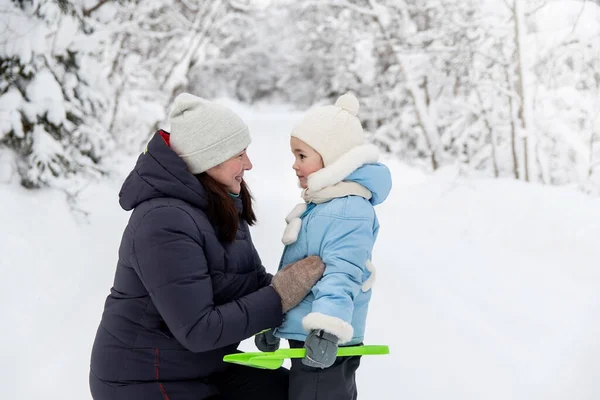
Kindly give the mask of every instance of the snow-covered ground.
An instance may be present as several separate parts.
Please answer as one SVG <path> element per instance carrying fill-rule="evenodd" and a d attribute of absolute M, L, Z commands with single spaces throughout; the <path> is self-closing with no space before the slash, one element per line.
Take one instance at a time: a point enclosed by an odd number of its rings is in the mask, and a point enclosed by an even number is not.
<path fill-rule="evenodd" d="M 358 375 L 360 399 L 454 399 L 459 400 L 504 399 L 600 399 L 600 248 L 600 201 L 570 189 L 535 186 L 507 180 L 465 180 L 451 167 L 429 176 L 388 158 L 395 185 L 387 202 L 378 207 L 381 229 L 373 260 L 379 271 L 368 322 L 367 343 L 391 345 L 391 356 L 364 357 Z M 0 365 L 4 399 L 90 399 L 87 382 L 90 349 L 106 295 L 111 287 L 120 237 L 129 215 L 117 206 L 118 188 L 136 157 L 118 159 L 113 177 L 90 185 L 83 191 L 81 206 L 90 212 L 87 222 L 70 212 L 63 195 L 55 190 L 26 191 L 15 184 L 0 184 L 0 249 L 0 269 L 5 280 L 0 295 L 0 311 L 5 320 L 0 335 L 2 350 Z M 276 107 L 250 108 L 225 102 L 236 108 L 250 126 L 254 141 L 249 150 L 255 169 L 246 175 L 255 197 L 259 223 L 253 230 L 254 240 L 267 268 L 274 273 L 282 247 L 280 240 L 286 213 L 300 200 L 288 149 L 288 131 L 300 115 Z M 241 348 L 253 350 L 249 340 Z"/>

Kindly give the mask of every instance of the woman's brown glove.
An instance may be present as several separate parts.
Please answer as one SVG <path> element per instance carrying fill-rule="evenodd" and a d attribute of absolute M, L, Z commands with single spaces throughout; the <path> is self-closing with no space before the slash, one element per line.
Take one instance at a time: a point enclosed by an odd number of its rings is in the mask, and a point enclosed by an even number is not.
<path fill-rule="evenodd" d="M 325 267 L 320 257 L 316 256 L 310 256 L 286 266 L 273 276 L 271 284 L 281 298 L 283 314 L 301 302 L 324 273 Z"/>

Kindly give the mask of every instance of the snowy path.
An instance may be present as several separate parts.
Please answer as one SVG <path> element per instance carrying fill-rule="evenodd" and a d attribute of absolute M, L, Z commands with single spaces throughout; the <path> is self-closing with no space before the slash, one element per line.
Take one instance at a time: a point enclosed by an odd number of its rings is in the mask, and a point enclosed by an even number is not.
<path fill-rule="evenodd" d="M 459 400 L 504 399 L 600 399 L 600 317 L 600 245 L 600 201 L 567 189 L 530 186 L 518 182 L 459 179 L 451 168 L 429 176 L 390 160 L 395 186 L 388 201 L 377 209 L 382 226 L 373 261 L 379 270 L 369 317 L 367 343 L 391 345 L 391 356 L 364 358 L 358 376 L 360 399 L 454 399 Z M 62 195 L 50 189 L 32 194 L 14 186 L 0 186 L 1 249 L 0 266 L 6 280 L 0 295 L 1 313 L 8 318 L 1 333 L 3 356 L 0 363 L 7 399 L 88 399 L 87 378 L 90 348 L 105 297 L 111 285 L 119 240 L 128 215 L 118 208 L 117 195 L 123 175 L 88 187 L 82 205 L 92 212 L 88 225 L 81 224 L 68 211 Z M 259 223 L 252 232 L 264 264 L 273 272 L 279 259 L 284 216 L 299 200 L 287 146 L 289 129 L 298 116 L 275 108 L 251 110 L 235 106 L 250 125 L 253 140 L 249 153 L 256 168 L 246 176 L 255 196 Z M 125 159 L 119 170 L 126 173 L 133 159 Z M 243 349 L 254 349 L 250 342 L 243 342 Z"/>

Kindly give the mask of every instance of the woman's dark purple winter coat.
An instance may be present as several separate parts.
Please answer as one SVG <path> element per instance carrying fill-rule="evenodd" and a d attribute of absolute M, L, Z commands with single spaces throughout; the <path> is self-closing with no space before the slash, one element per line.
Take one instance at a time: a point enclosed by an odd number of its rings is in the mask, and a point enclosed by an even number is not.
<path fill-rule="evenodd" d="M 122 209 L 133 210 L 119 249 L 114 285 L 108 297 L 92 351 L 90 385 L 95 398 L 166 398 L 177 399 L 168 387 L 182 389 L 174 383 L 185 382 L 200 398 L 215 391 L 210 386 L 210 376 L 228 367 L 222 360 L 224 355 L 235 352 L 240 341 L 268 328 L 278 326 L 282 321 L 281 299 L 270 285 L 271 275 L 267 274 L 253 245 L 247 224 L 241 220 L 235 241 L 229 244 L 221 243 L 206 215 L 207 199 L 204 187 L 187 169 L 185 163 L 168 147 L 168 134 L 160 130 L 153 138 L 124 183 L 119 196 Z M 241 211 L 241 200 L 235 199 L 237 207 Z"/>

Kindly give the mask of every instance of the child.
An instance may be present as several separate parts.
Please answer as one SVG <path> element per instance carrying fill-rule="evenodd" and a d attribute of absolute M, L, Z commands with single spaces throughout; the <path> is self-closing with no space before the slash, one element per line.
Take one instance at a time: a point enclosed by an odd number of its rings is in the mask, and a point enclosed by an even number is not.
<path fill-rule="evenodd" d="M 338 99 L 335 104 L 311 110 L 292 132 L 290 143 L 295 159 L 293 166 L 301 186 L 304 203 L 297 205 L 286 219 L 288 223 L 283 236 L 285 247 L 279 268 L 310 255 L 320 255 L 326 267 L 323 277 L 301 303 L 286 314 L 280 327 L 257 335 L 255 342 L 261 351 L 275 351 L 279 346 L 279 338 L 288 339 L 291 348 L 306 347 L 306 357 L 301 360 L 293 359 L 290 374 L 289 399 L 356 399 L 355 373 L 360 361 L 359 357 L 336 357 L 338 346 L 360 345 L 363 341 L 368 304 L 374 279 L 374 270 L 370 261 L 372 249 L 377 236 L 379 225 L 373 206 L 384 202 L 391 188 L 391 176 L 386 166 L 378 163 L 379 152 L 375 146 L 364 143 L 363 129 L 357 115 L 359 102 L 352 94 L 345 94 Z"/>

